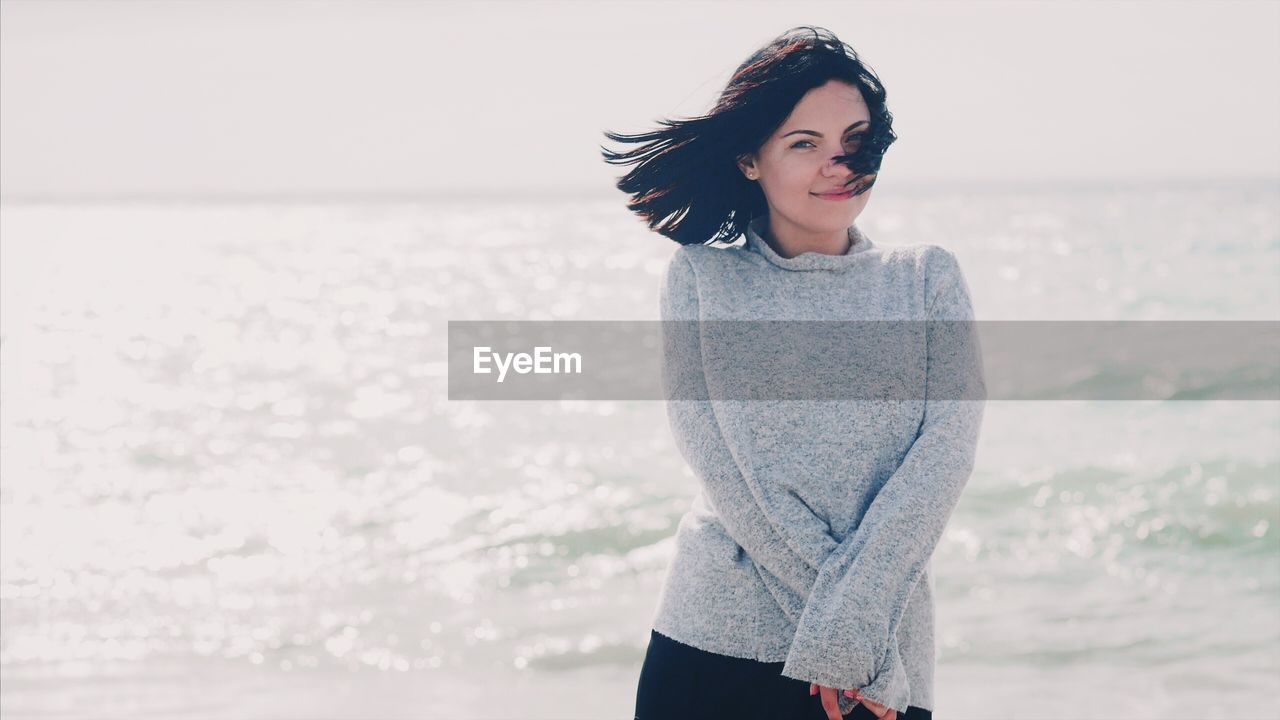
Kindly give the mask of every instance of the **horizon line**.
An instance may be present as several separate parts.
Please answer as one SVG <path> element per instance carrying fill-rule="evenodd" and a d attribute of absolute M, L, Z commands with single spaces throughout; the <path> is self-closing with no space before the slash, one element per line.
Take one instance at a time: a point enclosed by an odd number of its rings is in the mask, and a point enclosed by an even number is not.
<path fill-rule="evenodd" d="M 112 203 L 187 204 L 394 203 L 445 201 L 493 202 L 492 194 L 482 190 L 433 189 L 407 190 L 389 191 L 350 190 L 261 192 L 148 192 L 144 191 L 0 193 L 0 204 L 24 205 L 35 204 L 107 204 Z M 893 180 L 894 187 L 901 190 L 961 192 L 972 190 L 1111 190 L 1145 188 L 1192 189 L 1224 184 L 1237 186 L 1280 185 L 1280 175 L 1225 175 L 1214 177 L 1200 175 L 1180 178 L 1161 177 L 1065 178 L 1039 178 L 935 179 Z M 529 190 L 515 196 L 507 194 L 501 201 L 505 203 L 545 200 L 583 200 L 588 201 L 617 199 L 626 195 L 612 187 L 587 189 L 562 187 L 540 190 Z"/>

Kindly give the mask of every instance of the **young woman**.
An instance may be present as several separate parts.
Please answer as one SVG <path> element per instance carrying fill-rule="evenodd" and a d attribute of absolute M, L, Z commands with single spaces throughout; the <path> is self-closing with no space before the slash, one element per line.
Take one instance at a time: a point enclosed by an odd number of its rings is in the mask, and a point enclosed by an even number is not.
<path fill-rule="evenodd" d="M 679 243 L 661 287 L 667 410 L 676 444 L 700 480 L 700 493 L 681 521 L 637 688 L 635 720 L 706 718 L 931 720 L 933 704 L 934 636 L 930 558 L 972 469 L 985 395 L 968 287 L 953 253 L 935 244 L 879 248 L 853 223 L 866 205 L 885 150 L 895 139 L 882 85 L 851 48 L 823 28 L 795 27 L 742 62 L 709 115 L 662 123 L 664 129 L 634 136 L 606 133 L 614 141 L 644 144 L 626 153 L 604 152 L 608 162 L 638 165 L 617 183 L 651 228 Z M 901 401 L 722 400 L 747 384 L 777 391 L 807 377 L 850 377 L 857 384 L 876 380 L 852 371 L 850 354 L 761 342 L 727 349 L 707 327 L 712 320 L 897 320 L 925 326 L 917 358 L 895 359 L 888 374 L 909 395 Z M 797 372 L 754 373 L 759 354 Z M 960 332 L 935 329 L 934 321 L 963 321 Z"/>

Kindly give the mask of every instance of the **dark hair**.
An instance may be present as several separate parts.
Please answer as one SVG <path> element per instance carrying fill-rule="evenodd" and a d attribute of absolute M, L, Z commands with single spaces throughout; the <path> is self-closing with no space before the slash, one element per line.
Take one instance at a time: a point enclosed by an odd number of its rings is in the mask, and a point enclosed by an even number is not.
<path fill-rule="evenodd" d="M 737 167 L 738 157 L 758 151 L 808 91 L 835 79 L 857 86 L 870 110 L 870 124 L 856 152 L 836 158 L 851 169 L 861 183 L 853 193 L 858 196 L 873 187 L 885 150 L 897 138 L 892 129 L 892 116 L 885 103 L 886 93 L 878 78 L 851 47 L 824 28 L 801 26 L 791 28 L 758 50 L 738 67 L 708 114 L 685 119 L 659 119 L 663 129 L 632 135 L 604 132 L 614 142 L 645 144 L 620 154 L 601 147 L 606 163 L 637 165 L 615 184 L 632 198 L 627 207 L 645 219 L 650 228 L 682 244 L 730 242 L 741 236 L 752 218 L 767 213 L 767 203 L 759 184 L 745 179 Z"/>

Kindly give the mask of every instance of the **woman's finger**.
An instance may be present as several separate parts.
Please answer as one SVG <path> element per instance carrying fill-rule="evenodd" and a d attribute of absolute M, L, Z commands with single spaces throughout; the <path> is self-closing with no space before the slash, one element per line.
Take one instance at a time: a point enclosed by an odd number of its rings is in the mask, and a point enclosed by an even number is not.
<path fill-rule="evenodd" d="M 881 720 L 893 720 L 893 714 L 897 712 L 886 706 L 867 699 L 859 695 L 858 699 Z"/>
<path fill-rule="evenodd" d="M 843 720 L 839 707 L 836 689 L 824 686 L 819 686 L 820 690 L 822 705 L 828 717 L 828 720 Z"/>
<path fill-rule="evenodd" d="M 809 691 L 811 696 L 817 694 L 818 691 L 816 683 L 810 683 Z"/>

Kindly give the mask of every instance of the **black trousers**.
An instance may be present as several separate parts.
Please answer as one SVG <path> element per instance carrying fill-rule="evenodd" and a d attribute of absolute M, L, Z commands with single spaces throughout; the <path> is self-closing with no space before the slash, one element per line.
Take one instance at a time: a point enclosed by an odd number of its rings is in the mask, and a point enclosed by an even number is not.
<path fill-rule="evenodd" d="M 781 676 L 783 662 L 770 663 L 715 654 L 678 642 L 653 630 L 639 676 L 634 718 L 640 720 L 828 720 L 819 695 L 809 695 L 809 682 Z M 907 712 L 898 714 L 899 720 L 933 720 L 931 711 L 909 705 Z M 859 703 L 845 718 L 859 720 L 876 720 L 876 715 Z"/>

